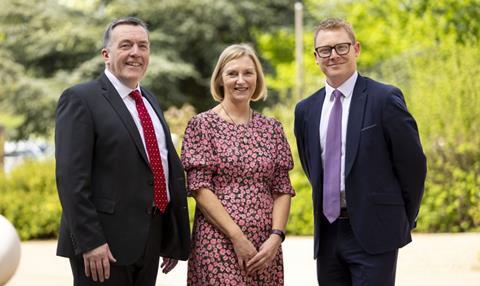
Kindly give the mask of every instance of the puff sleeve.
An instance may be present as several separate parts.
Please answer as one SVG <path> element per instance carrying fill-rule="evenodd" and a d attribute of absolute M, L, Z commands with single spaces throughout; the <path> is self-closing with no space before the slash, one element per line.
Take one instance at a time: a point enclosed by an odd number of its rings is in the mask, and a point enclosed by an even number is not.
<path fill-rule="evenodd" d="M 212 178 L 216 165 L 213 145 L 211 141 L 212 136 L 208 136 L 209 128 L 205 121 L 200 116 L 194 116 L 189 122 L 185 131 L 181 153 L 181 160 L 187 175 L 187 187 L 188 195 L 191 196 L 194 191 L 203 188 L 212 188 Z"/>
<path fill-rule="evenodd" d="M 296 196 L 290 180 L 288 172 L 292 169 L 294 165 L 290 147 L 287 140 L 281 123 L 275 120 L 274 123 L 273 129 L 275 141 L 275 168 L 272 180 L 272 193 L 284 193 Z"/>

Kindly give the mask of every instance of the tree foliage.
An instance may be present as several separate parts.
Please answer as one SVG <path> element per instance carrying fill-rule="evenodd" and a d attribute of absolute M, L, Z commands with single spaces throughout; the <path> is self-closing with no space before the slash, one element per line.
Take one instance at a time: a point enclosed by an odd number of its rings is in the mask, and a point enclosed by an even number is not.
<path fill-rule="evenodd" d="M 102 34 L 107 25 L 116 17 L 136 16 L 146 21 L 151 32 L 151 61 L 148 73 L 142 84 L 151 89 L 159 98 L 165 110 L 172 105 L 180 106 L 187 101 L 201 111 L 211 106 L 208 88 L 209 78 L 219 53 L 228 44 L 236 42 L 255 42 L 254 31 L 261 29 L 268 31 L 284 25 L 290 25 L 293 15 L 291 10 L 292 0 L 269 1 L 265 0 L 233 2 L 226 0 L 168 0 L 154 1 L 112 0 L 108 1 L 92 0 L 88 1 L 66 0 L 0 0 L 0 55 L 7 60 L 0 64 L 0 75 L 2 86 L 0 93 L 0 113 L 10 115 L 11 120 L 6 122 L 10 137 L 23 138 L 33 135 L 48 135 L 53 126 L 54 109 L 56 100 L 63 89 L 73 84 L 94 78 L 105 68 L 100 57 Z"/>
<path fill-rule="evenodd" d="M 99 21 L 86 14 L 71 10 L 53 1 L 2 0 L 0 14 L 0 54 L 8 61 L 0 66 L 0 78 L 2 78 L 2 90 L 0 94 L 0 111 L 18 119 L 13 126 L 9 126 L 7 121 L 7 135 L 11 138 L 25 138 L 31 135 L 40 134 L 44 135 L 49 133 L 53 125 L 54 110 L 56 99 L 66 83 L 55 76 L 61 68 L 66 71 L 71 72 L 77 67 L 78 63 L 90 59 L 95 42 L 93 35 L 96 29 L 82 29 L 83 23 L 88 23 L 94 27 Z"/>

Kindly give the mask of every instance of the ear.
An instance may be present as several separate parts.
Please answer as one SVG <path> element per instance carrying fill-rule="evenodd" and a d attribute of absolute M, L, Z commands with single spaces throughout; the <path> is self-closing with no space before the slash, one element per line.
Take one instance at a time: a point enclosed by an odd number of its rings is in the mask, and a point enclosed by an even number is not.
<path fill-rule="evenodd" d="M 357 41 L 354 45 L 353 47 L 354 47 L 355 56 L 358 57 L 360 55 L 361 47 L 360 42 Z"/>
<path fill-rule="evenodd" d="M 320 63 L 320 57 L 318 56 L 316 51 L 313 52 L 313 53 L 315 60 L 316 64 L 319 65 Z"/>
<path fill-rule="evenodd" d="M 104 59 L 105 63 L 109 62 L 110 57 L 109 55 L 109 51 L 105 48 L 104 47 L 101 51 L 102 58 Z"/>

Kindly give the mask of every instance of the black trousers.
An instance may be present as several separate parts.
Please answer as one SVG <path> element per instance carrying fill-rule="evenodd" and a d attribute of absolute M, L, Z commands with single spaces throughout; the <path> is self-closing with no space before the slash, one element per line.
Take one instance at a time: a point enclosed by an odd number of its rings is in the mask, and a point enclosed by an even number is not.
<path fill-rule="evenodd" d="M 317 258 L 317 277 L 319 286 L 391 286 L 395 285 L 396 264 L 397 260 L 398 250 L 388 252 L 375 255 L 369 254 L 362 249 L 355 237 L 348 219 L 338 219 L 334 223 L 327 225 L 322 225 L 322 234 L 320 244 L 319 256 Z"/>
<path fill-rule="evenodd" d="M 148 237 L 144 252 L 140 258 L 132 265 L 122 266 L 110 263 L 110 278 L 106 280 L 102 283 L 93 281 L 91 277 L 85 277 L 84 264 L 82 255 L 80 255 L 70 259 L 71 266 L 74 280 L 74 286 L 92 286 L 96 285 L 109 286 L 155 286 L 159 265 L 159 257 L 157 249 L 157 245 L 160 240 L 160 235 L 161 231 L 158 229 L 160 224 L 158 221 L 160 218 L 161 214 L 156 213 L 153 217 L 149 232 L 149 237 Z"/>

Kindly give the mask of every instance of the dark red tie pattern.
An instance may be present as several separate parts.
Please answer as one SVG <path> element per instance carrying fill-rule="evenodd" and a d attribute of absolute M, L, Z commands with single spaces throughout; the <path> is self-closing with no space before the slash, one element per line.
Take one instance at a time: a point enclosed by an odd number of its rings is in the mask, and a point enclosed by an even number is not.
<path fill-rule="evenodd" d="M 166 187 L 164 171 L 162 165 L 158 144 L 153 125 L 151 118 L 143 102 L 142 97 L 137 89 L 128 94 L 135 100 L 136 106 L 143 130 L 144 138 L 151 168 L 154 176 L 154 203 L 163 214 L 167 206 L 168 202 Z"/>

